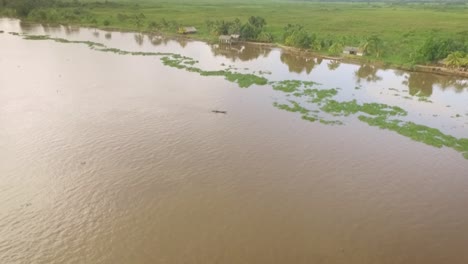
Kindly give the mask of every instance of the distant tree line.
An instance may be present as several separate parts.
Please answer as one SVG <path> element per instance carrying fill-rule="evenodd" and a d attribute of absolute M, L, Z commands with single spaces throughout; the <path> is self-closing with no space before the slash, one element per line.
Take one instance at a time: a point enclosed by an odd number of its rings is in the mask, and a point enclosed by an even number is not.
<path fill-rule="evenodd" d="M 242 40 L 260 42 L 275 42 L 282 43 L 288 46 L 309 50 L 324 52 L 334 56 L 339 56 L 347 45 L 358 47 L 365 55 L 377 58 L 387 55 L 385 51 L 393 47 L 375 34 L 367 36 L 346 36 L 324 35 L 318 36 L 314 33 L 309 32 L 304 25 L 296 24 L 287 24 L 281 32 L 275 32 L 276 40 L 268 30 L 267 21 L 261 16 L 250 16 L 245 22 L 238 18 L 231 20 L 207 20 L 205 24 L 209 33 L 216 36 L 238 34 Z M 13 10 L 16 16 L 29 18 L 36 21 L 47 22 L 75 22 L 79 24 L 96 26 L 100 25 L 108 26 L 114 23 L 127 25 L 132 24 L 139 30 L 143 29 L 150 31 L 175 32 L 182 26 L 177 21 L 162 19 L 158 21 L 150 20 L 142 13 L 131 12 L 130 14 L 120 13 L 99 22 L 96 17 L 90 10 L 94 7 L 113 7 L 121 4 L 108 1 L 100 2 L 81 2 L 73 0 L 0 0 L 0 8 Z M 430 36 L 418 46 L 413 47 L 412 51 L 405 59 L 407 63 L 415 64 L 444 62 L 447 66 L 464 69 L 468 68 L 468 31 L 461 32 L 457 37 L 445 38 Z M 447 1 L 451 3 L 457 1 Z"/>

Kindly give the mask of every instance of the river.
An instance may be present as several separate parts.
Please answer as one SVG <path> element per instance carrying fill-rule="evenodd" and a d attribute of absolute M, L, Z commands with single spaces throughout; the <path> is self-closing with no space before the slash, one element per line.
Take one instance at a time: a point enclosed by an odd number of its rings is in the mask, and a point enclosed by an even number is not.
<path fill-rule="evenodd" d="M 415 141 L 394 131 L 371 126 L 352 115 L 326 115 L 340 119 L 341 125 L 305 121 L 299 114 L 273 106 L 291 100 L 294 96 L 272 88 L 272 82 L 286 80 L 314 81 L 320 88 L 337 88 L 336 100 L 377 103 L 400 107 L 409 113 L 402 120 L 427 126 L 458 139 L 468 138 L 468 79 L 379 68 L 372 65 L 347 64 L 256 45 L 217 46 L 197 41 L 168 39 L 161 36 L 103 31 L 86 28 L 25 24 L 18 20 L 2 18 L 0 24 L 0 75 L 0 263 L 340 263 L 355 264 L 438 263 L 468 264 L 468 161 L 460 152 L 448 147 L 439 148 Z M 167 52 L 193 58 L 201 70 L 218 70 L 230 67 L 241 73 L 254 73 L 268 79 L 269 83 L 242 88 L 220 76 L 208 76 L 164 65 L 159 56 L 133 56 L 100 51 L 80 43 L 64 43 L 52 40 L 28 40 L 9 32 L 43 35 L 75 41 L 91 41 L 124 51 Z M 222 115 L 212 110 L 228 111 Z"/>

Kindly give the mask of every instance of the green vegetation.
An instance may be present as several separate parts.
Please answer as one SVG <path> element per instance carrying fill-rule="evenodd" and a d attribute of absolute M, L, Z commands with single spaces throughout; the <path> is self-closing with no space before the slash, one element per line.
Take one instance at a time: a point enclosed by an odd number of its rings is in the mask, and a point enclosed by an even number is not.
<path fill-rule="evenodd" d="M 283 39 L 283 43 L 288 46 L 289 46 L 306 49 L 312 48 L 312 45 L 316 39 L 316 35 L 311 35 L 304 27 L 304 26 L 298 24 L 294 25 L 288 24 L 284 29 Z"/>
<path fill-rule="evenodd" d="M 337 101 L 332 98 L 338 94 L 338 89 L 310 89 L 315 83 L 304 82 L 296 80 L 288 80 L 280 82 L 271 82 L 272 85 L 275 90 L 282 91 L 288 94 L 293 93 L 295 97 L 307 98 L 306 102 L 311 105 L 306 108 L 296 101 L 288 100 L 284 105 L 275 101 L 274 106 L 279 109 L 291 112 L 300 113 L 302 119 L 312 122 L 319 122 L 323 124 L 332 125 L 340 125 L 344 123 L 339 120 L 327 120 L 321 115 L 328 114 L 334 117 L 344 117 L 352 115 L 358 115 L 359 120 L 373 126 L 396 132 L 415 141 L 424 143 L 431 146 L 438 147 L 447 147 L 463 153 L 464 158 L 468 159 L 468 139 L 464 138 L 460 139 L 445 134 L 436 129 L 410 122 L 394 119 L 399 116 L 403 117 L 408 115 L 407 111 L 397 106 L 392 106 L 384 104 L 372 103 L 359 103 L 355 100 L 349 101 Z"/>
<path fill-rule="evenodd" d="M 414 60 L 417 62 L 436 62 L 447 57 L 450 54 L 457 51 L 463 53 L 464 51 L 468 52 L 468 40 L 466 37 L 467 32 L 463 32 L 459 38 L 436 38 L 432 36 L 426 39 L 422 46 L 417 49 L 414 55 Z"/>
<path fill-rule="evenodd" d="M 464 52 L 457 51 L 455 52 L 450 53 L 444 61 L 446 64 L 448 66 L 452 68 L 463 68 L 468 69 L 468 53 L 465 54 Z"/>
<path fill-rule="evenodd" d="M 336 116 L 340 115 L 344 116 L 348 116 L 351 114 L 355 114 L 359 112 L 382 117 L 395 116 L 399 115 L 404 116 L 408 115 L 406 111 L 396 106 L 391 106 L 383 104 L 371 103 L 365 103 L 361 105 L 354 100 L 345 102 L 340 102 L 333 100 L 327 100 L 324 106 L 320 109 L 324 111 L 324 112 L 332 114 Z"/>
<path fill-rule="evenodd" d="M 463 153 L 463 156 L 468 160 L 468 139 L 464 138 L 460 139 L 445 134 L 436 129 L 421 125 L 416 124 L 412 122 L 406 122 L 399 120 L 389 120 L 384 117 L 379 116 L 377 117 L 369 117 L 360 115 L 358 119 L 372 126 L 375 126 L 384 129 L 390 130 L 416 141 L 424 143 L 428 145 L 440 148 L 444 146 Z"/>
<path fill-rule="evenodd" d="M 289 80 L 285 80 L 283 81 L 277 82 L 273 82 L 269 83 L 272 84 L 274 90 L 277 90 L 289 93 L 296 91 L 301 87 L 308 87 L 314 85 L 318 84 L 317 83 L 309 81 Z"/>
<path fill-rule="evenodd" d="M 297 112 L 302 114 L 306 114 L 309 113 L 309 110 L 301 106 L 300 105 L 300 104 L 294 101 L 290 100 L 289 101 L 290 104 L 291 102 L 292 106 L 291 106 L 287 104 L 280 104 L 276 102 L 275 101 L 273 105 L 279 109 L 288 111 L 289 112 Z"/>
<path fill-rule="evenodd" d="M 254 84 L 259 85 L 266 85 L 268 81 L 266 78 L 252 74 L 245 74 L 234 72 L 228 70 L 210 71 L 205 71 L 201 69 L 191 66 L 198 63 L 191 58 L 186 57 L 175 54 L 170 56 L 164 57 L 161 59 L 164 65 L 180 69 L 184 69 L 191 72 L 196 72 L 203 76 L 224 76 L 226 80 L 236 83 L 242 88 L 247 88 Z"/>
<path fill-rule="evenodd" d="M 264 31 L 265 25 L 266 27 L 266 22 L 264 18 L 257 16 L 252 16 L 248 18 L 247 23 L 242 23 L 240 19 L 236 18 L 232 21 L 218 20 L 214 21 L 208 20 L 205 22 L 208 29 L 211 34 L 215 36 L 224 35 L 230 35 L 234 34 L 239 35 L 240 39 L 243 40 L 261 42 L 272 42 L 273 38 L 270 34 Z"/>
<path fill-rule="evenodd" d="M 325 3 L 309 1 L 267 0 L 252 1 L 242 0 L 202 0 L 198 1 L 184 0 L 173 1 L 161 0 L 141 0 L 137 1 L 123 0 L 106 1 L 84 0 L 0 0 L 0 15 L 19 16 L 26 20 L 50 23 L 65 23 L 95 27 L 176 34 L 181 26 L 195 26 L 199 32 L 193 37 L 205 40 L 216 41 L 219 34 L 240 34 L 244 40 L 267 42 L 274 42 L 336 56 L 340 55 L 344 46 L 354 46 L 359 47 L 366 52 L 366 59 L 372 61 L 378 60 L 395 65 L 408 65 L 437 62 L 446 58 L 450 67 L 461 67 L 456 59 L 446 57 L 454 53 L 458 59 L 459 52 L 468 53 L 468 32 L 466 28 L 466 18 L 468 14 L 468 5 L 452 1 L 436 4 L 408 4 L 404 1 L 399 2 L 361 3 Z"/>

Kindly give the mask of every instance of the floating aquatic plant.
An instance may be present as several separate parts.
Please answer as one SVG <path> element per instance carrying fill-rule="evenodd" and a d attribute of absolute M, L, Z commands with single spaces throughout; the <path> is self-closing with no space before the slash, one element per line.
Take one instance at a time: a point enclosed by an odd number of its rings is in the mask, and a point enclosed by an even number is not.
<path fill-rule="evenodd" d="M 434 147 L 440 148 L 445 146 L 456 150 L 463 153 L 463 156 L 468 159 L 468 139 L 466 138 L 458 139 L 452 136 L 443 133 L 437 129 L 411 122 L 406 122 L 399 120 L 389 120 L 382 116 L 374 117 L 370 117 L 361 115 L 358 118 L 369 125 L 396 132 L 401 135 L 405 136 L 415 141 L 421 142 Z"/>
<path fill-rule="evenodd" d="M 275 82 L 271 82 L 273 89 L 276 90 L 285 92 L 289 93 L 297 91 L 299 88 L 304 87 L 308 87 L 317 84 L 317 83 L 310 81 L 290 80 L 285 80 L 283 81 Z"/>

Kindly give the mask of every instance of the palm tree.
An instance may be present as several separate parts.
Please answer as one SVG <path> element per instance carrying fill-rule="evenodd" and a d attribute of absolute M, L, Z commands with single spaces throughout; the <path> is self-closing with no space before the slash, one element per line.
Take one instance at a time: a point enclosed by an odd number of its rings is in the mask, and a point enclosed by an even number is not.
<path fill-rule="evenodd" d="M 378 36 L 374 35 L 368 37 L 361 43 L 360 48 L 364 54 L 369 54 L 377 56 L 375 57 L 380 57 L 382 53 L 382 48 L 383 42 Z"/>
<path fill-rule="evenodd" d="M 343 45 L 341 43 L 337 42 L 334 43 L 330 46 L 329 50 L 328 50 L 331 55 L 338 55 L 342 53 L 343 51 Z"/>

